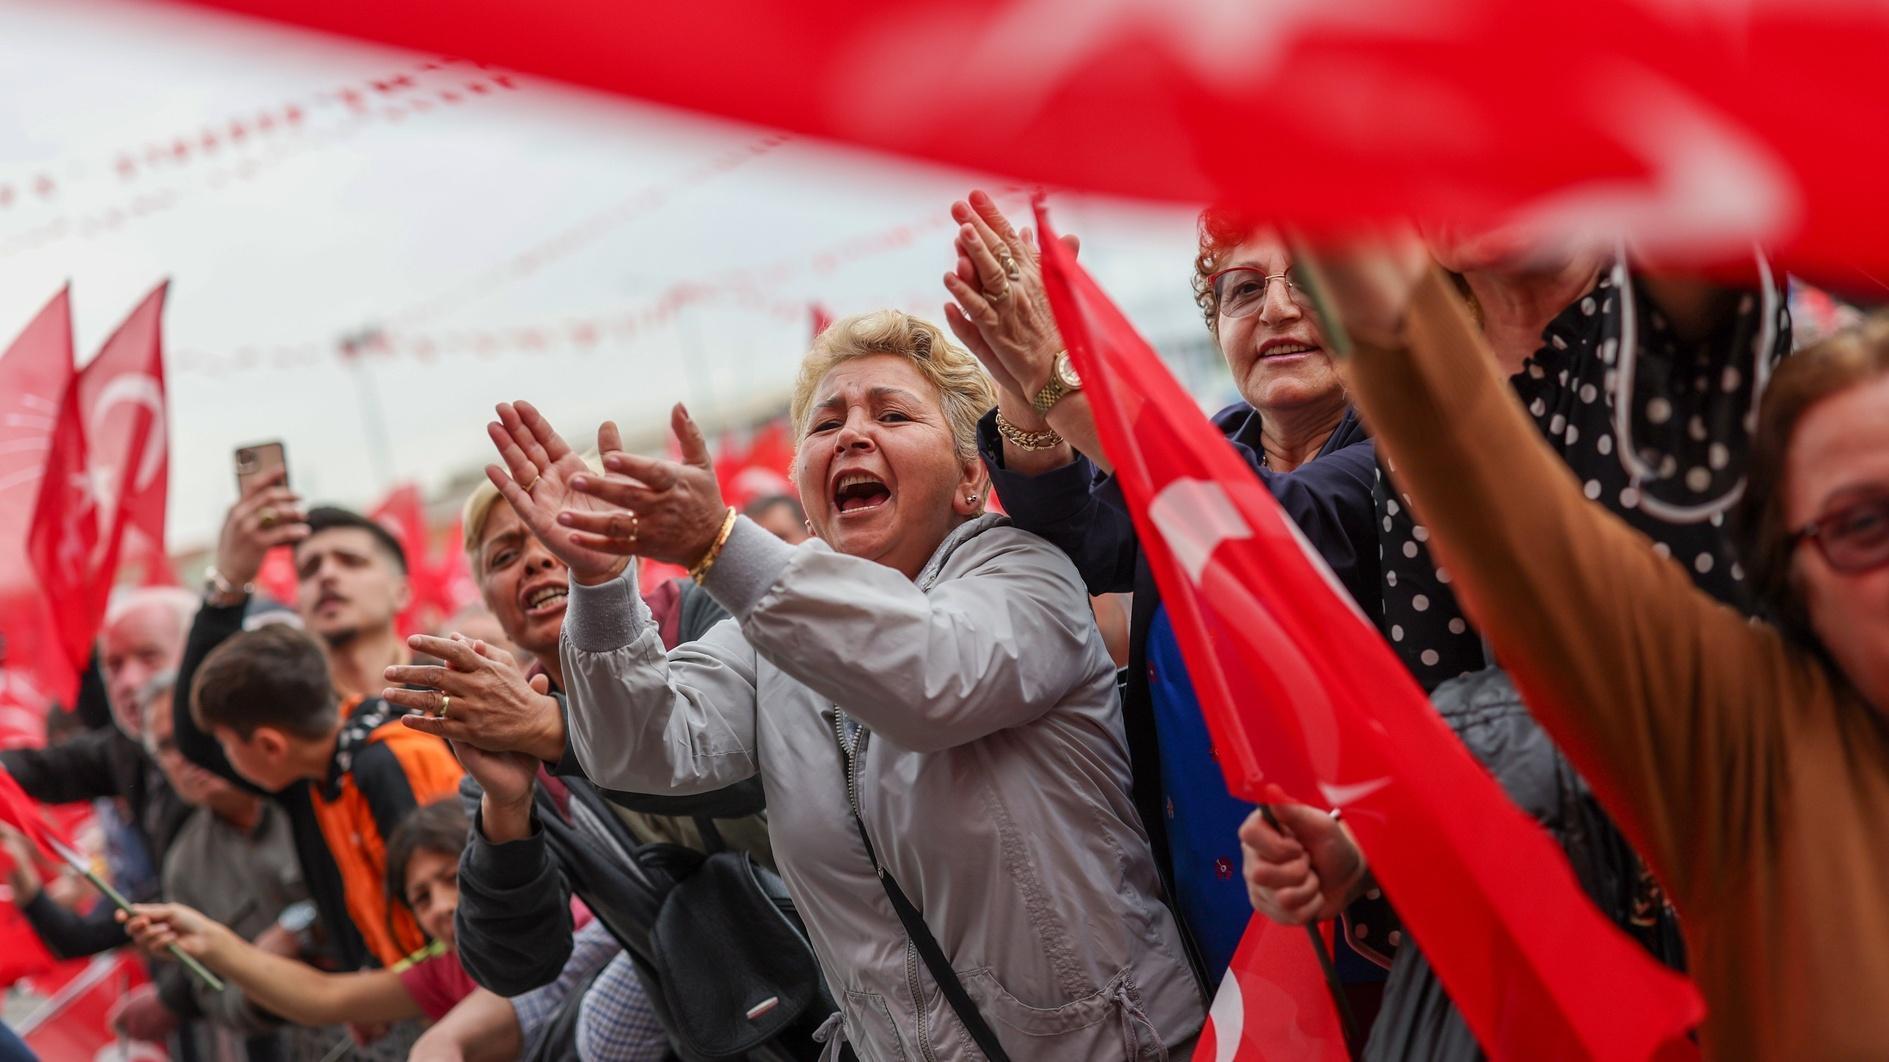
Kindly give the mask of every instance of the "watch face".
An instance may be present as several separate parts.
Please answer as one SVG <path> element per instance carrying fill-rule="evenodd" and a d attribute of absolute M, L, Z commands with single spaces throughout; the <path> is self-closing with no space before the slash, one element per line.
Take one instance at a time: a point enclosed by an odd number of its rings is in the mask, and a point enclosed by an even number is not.
<path fill-rule="evenodd" d="M 1082 385 L 1081 381 L 1073 366 L 1073 362 L 1065 352 L 1057 357 L 1054 366 L 1057 375 L 1066 388 L 1073 389 L 1080 389 Z"/>

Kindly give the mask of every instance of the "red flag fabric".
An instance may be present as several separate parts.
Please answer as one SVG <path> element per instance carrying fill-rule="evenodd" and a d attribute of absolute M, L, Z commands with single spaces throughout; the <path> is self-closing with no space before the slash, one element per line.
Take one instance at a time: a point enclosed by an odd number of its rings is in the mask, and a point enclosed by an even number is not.
<path fill-rule="evenodd" d="M 75 375 L 68 291 L 62 290 L 46 304 L 0 357 L 0 640 L 0 705 L 41 718 L 50 699 L 57 697 L 70 704 L 78 676 L 58 647 L 53 616 L 28 560 L 27 538 L 61 403 Z"/>
<path fill-rule="evenodd" d="M 21 788 L 8 771 L 0 766 L 0 820 L 16 828 L 32 840 L 46 858 L 55 860 L 59 858 L 52 844 L 53 839 L 70 848 L 72 842 L 49 823 L 36 804 Z"/>
<path fill-rule="evenodd" d="M 397 629 L 403 637 L 419 632 L 427 626 L 426 619 L 439 608 L 429 562 L 431 553 L 423 505 L 418 486 L 404 483 L 393 490 L 368 514 L 400 542 L 407 559 L 411 602 L 397 619 Z"/>
<path fill-rule="evenodd" d="M 1239 201 L 1314 230 L 1412 214 L 1476 223 L 1528 220 L 1562 232 L 1618 231 L 1658 250 L 1737 259 L 1760 241 L 1832 268 L 1889 264 L 1889 215 L 1877 208 L 1876 176 L 1889 158 L 1889 138 L 1863 135 L 1889 108 L 1889 83 L 1873 75 L 1889 48 L 1889 7 L 1866 0 L 1699 0 L 1330 0 L 1314 4 L 1201 0 L 828 0 L 627 6 L 610 0 L 460 0 L 192 0 L 200 6 L 243 12 L 437 54 L 460 56 L 641 98 L 1053 185 L 1191 203 Z"/>
<path fill-rule="evenodd" d="M 98 355 L 65 390 L 28 537 L 28 553 L 53 613 L 58 642 L 74 676 L 85 666 L 104 615 L 127 528 L 134 527 L 149 540 L 162 544 L 168 481 L 167 421 L 161 333 L 167 282 L 154 289 L 108 339 Z"/>
<path fill-rule="evenodd" d="M 477 588 L 467 567 L 457 530 L 437 549 L 427 521 L 422 497 L 417 485 L 405 484 L 396 487 L 368 514 L 383 526 L 400 542 L 407 557 L 411 602 L 398 618 L 397 628 L 402 636 L 438 631 L 460 608 L 477 598 Z"/>
<path fill-rule="evenodd" d="M 824 304 L 816 302 L 810 306 L 811 318 L 811 337 L 816 339 L 832 324 L 834 317 Z"/>
<path fill-rule="evenodd" d="M 1325 984 L 1323 971 L 1303 929 L 1281 926 L 1257 915 L 1251 920 L 1210 1007 L 1208 1023 L 1193 1054 L 1201 1062 L 1270 1059 L 1286 1062 L 1349 1062 L 1344 1031 Z"/>
<path fill-rule="evenodd" d="M 1100 439 L 1113 464 L 1174 626 L 1232 793 L 1259 801 L 1262 782 L 1279 785 L 1297 801 L 1343 810 L 1376 875 L 1481 1043 L 1495 1058 L 1631 1058 L 1692 1051 L 1685 1037 L 1704 1012 L 1698 994 L 1683 977 L 1657 964 L 1590 904 L 1549 835 L 1521 813 L 1455 737 L 1269 493 L 1053 233 L 1039 200 L 1046 286 L 1060 332 L 1088 389 Z M 1278 1042 L 1257 1057 L 1292 1057 L 1288 1045 Z M 1250 967 L 1239 976 L 1279 981 Z"/>
<path fill-rule="evenodd" d="M 794 451 L 791 431 L 784 417 L 774 419 L 748 433 L 727 433 L 722 437 L 714 465 L 724 500 L 729 504 L 740 508 L 759 498 L 775 495 L 797 496 L 797 491 L 790 477 Z"/>
<path fill-rule="evenodd" d="M 168 1057 L 163 1047 L 155 1044 L 119 1038 L 110 1025 L 111 1009 L 133 988 L 150 980 L 135 951 L 123 949 L 98 955 L 86 961 L 80 972 L 19 1023 L 16 1031 L 39 1058 L 49 1061 L 108 1060 L 115 1062 L 163 1062 Z"/>
<path fill-rule="evenodd" d="M 261 591 L 277 601 L 293 607 L 297 604 L 299 584 L 294 564 L 292 548 L 287 547 L 277 547 L 266 552 L 254 583 Z"/>

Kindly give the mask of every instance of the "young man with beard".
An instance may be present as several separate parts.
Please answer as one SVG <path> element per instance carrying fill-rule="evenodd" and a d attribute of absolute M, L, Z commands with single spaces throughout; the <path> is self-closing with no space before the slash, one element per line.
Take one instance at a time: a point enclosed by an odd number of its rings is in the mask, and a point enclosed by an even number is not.
<path fill-rule="evenodd" d="M 384 840 L 413 808 L 454 791 L 462 772 L 447 746 L 399 726 L 401 709 L 375 697 L 383 670 L 407 657 L 394 623 L 409 599 L 406 558 L 397 540 L 373 521 L 344 509 L 325 507 L 304 511 L 279 472 L 251 483 L 226 517 L 203 603 L 186 644 L 173 714 L 177 747 L 186 758 L 238 783 L 273 796 L 287 812 L 303 877 L 341 969 L 354 970 L 373 960 L 391 966 L 423 941 L 416 924 L 386 906 L 379 858 Z M 319 647 L 297 632 L 266 628 L 241 635 L 243 611 L 268 548 L 293 547 L 298 581 L 298 613 Z M 225 665 L 197 680 L 212 653 L 234 638 L 249 644 L 222 654 Z M 195 712 L 216 721 L 215 732 L 192 717 Z"/>

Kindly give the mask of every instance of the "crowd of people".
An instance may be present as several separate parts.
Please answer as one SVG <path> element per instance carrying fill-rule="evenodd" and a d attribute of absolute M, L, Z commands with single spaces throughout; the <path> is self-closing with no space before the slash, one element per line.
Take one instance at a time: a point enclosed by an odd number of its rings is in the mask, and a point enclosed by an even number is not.
<path fill-rule="evenodd" d="M 7 833 L 14 899 L 53 951 L 74 956 L 134 942 L 151 954 L 156 979 L 120 1005 L 120 1026 L 188 1058 L 402 1057 L 429 1059 L 1188 1059 L 1249 919 L 1340 923 L 1332 973 L 1370 1058 L 1475 1059 L 1483 1051 L 1335 809 L 1282 802 L 1260 808 L 1230 795 L 1169 613 L 1057 326 L 1034 239 L 977 192 L 955 204 L 943 326 L 891 309 L 836 320 L 801 358 L 790 407 L 797 495 L 736 510 L 722 499 L 702 431 L 678 404 L 675 461 L 627 453 L 613 422 L 569 439 L 530 401 L 502 403 L 488 431 L 497 459 L 463 508 L 464 547 L 491 624 L 399 638 L 407 561 L 397 539 L 358 513 L 303 503 L 280 471 L 251 481 L 226 517 L 203 593 L 137 590 L 117 598 L 100 636 L 94 697 L 110 722 L 47 748 L 0 753 L 21 788 L 44 802 L 114 798 L 128 855 L 113 862 L 131 912 L 58 903 L 26 839 Z M 1889 832 L 1889 315 L 1801 344 L 1788 311 L 1794 286 L 1764 258 L 1705 280 L 1608 251 L 1545 249 L 1513 233 L 1399 232 L 1306 258 L 1262 219 L 1215 208 L 1202 214 L 1192 292 L 1239 399 L 1211 418 L 1471 752 L 1560 846 L 1593 904 L 1657 959 L 1694 977 L 1708 1008 L 1698 1039 L 1710 1058 L 1871 1058 L 1889 1051 L 1889 866 L 1875 852 Z M 270 607 L 251 586 L 269 549 L 292 549 L 300 588 L 292 608 Z M 689 576 L 647 586 L 640 560 L 684 567 Z M 169 959 L 176 950 L 221 977 L 219 989 Z"/>

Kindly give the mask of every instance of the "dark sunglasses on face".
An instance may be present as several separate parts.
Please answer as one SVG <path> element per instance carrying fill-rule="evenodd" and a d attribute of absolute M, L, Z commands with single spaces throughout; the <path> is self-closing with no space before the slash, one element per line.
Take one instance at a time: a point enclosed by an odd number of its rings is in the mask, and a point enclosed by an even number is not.
<path fill-rule="evenodd" d="M 1289 297 L 1300 301 L 1300 288 L 1287 271 L 1269 275 L 1254 267 L 1235 267 L 1216 272 L 1209 277 L 1209 288 L 1213 291 L 1220 315 L 1229 318 L 1243 317 L 1256 312 L 1265 302 L 1274 283 L 1283 283 Z"/>
<path fill-rule="evenodd" d="M 1861 499 L 1828 512 L 1794 532 L 1790 539 L 1793 547 L 1806 540 L 1813 540 L 1830 566 L 1840 572 L 1855 574 L 1873 570 L 1889 563 L 1889 492 Z"/>

